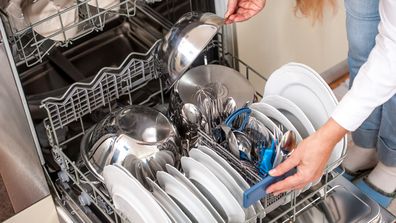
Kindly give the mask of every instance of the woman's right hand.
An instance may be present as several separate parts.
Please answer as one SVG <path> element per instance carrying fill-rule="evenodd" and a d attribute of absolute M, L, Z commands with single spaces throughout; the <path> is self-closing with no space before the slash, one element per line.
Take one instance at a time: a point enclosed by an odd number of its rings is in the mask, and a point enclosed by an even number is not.
<path fill-rule="evenodd" d="M 227 24 L 231 24 L 231 23 L 244 21 L 249 19 L 260 12 L 264 7 L 266 2 L 266 0 L 228 0 L 228 9 L 224 17 L 225 17 L 225 23 Z"/>

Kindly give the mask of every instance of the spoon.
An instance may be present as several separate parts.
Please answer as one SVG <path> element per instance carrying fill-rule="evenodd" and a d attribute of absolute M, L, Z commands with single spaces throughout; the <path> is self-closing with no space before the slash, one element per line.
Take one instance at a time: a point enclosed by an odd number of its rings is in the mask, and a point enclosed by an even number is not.
<path fill-rule="evenodd" d="M 224 124 L 220 124 L 220 128 L 222 129 L 225 134 L 226 140 L 228 144 L 230 150 L 233 155 L 239 158 L 238 140 L 233 132 L 230 127 Z"/>
<path fill-rule="evenodd" d="M 283 150 L 288 153 L 291 153 L 297 145 L 296 135 L 294 131 L 288 130 L 288 132 L 287 130 L 283 136 L 282 136 L 280 144 L 282 150 Z"/>
<path fill-rule="evenodd" d="M 248 137 L 245 133 L 238 131 L 234 131 L 235 138 L 237 139 L 237 144 L 239 152 L 239 156 L 238 157 L 243 160 L 244 159 L 246 159 L 250 161 L 252 160 L 251 153 L 252 148 L 252 144 Z"/>
<path fill-rule="evenodd" d="M 182 106 L 182 114 L 181 114 L 184 120 L 190 125 L 194 126 L 195 128 L 201 126 L 202 120 L 202 114 L 195 104 L 187 103 Z"/>
<path fill-rule="evenodd" d="M 237 107 L 236 103 L 234 99 L 235 98 L 229 97 L 228 97 L 223 104 L 223 114 L 224 118 L 226 118 L 234 112 L 235 112 L 235 111 Z"/>

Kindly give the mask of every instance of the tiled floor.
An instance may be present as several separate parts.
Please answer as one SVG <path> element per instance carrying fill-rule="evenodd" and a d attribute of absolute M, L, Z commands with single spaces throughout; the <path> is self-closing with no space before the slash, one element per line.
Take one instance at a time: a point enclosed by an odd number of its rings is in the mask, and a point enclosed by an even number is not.
<path fill-rule="evenodd" d="M 13 215 L 14 215 L 14 211 L 11 205 L 6 189 L 3 183 L 1 175 L 0 176 L 0 222 L 1 222 L 7 219 Z"/>

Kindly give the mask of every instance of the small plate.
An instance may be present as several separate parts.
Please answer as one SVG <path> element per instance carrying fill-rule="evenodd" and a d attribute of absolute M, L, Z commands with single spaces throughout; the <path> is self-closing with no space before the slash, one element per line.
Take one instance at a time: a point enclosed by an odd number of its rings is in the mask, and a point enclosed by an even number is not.
<path fill-rule="evenodd" d="M 125 217 L 131 221 L 144 222 L 171 222 L 171 221 L 149 192 L 134 178 L 129 174 L 127 174 L 127 170 L 120 166 L 108 165 L 103 169 L 103 175 L 105 184 L 111 196 L 114 200 L 114 205 Z M 153 211 L 156 215 L 152 215 Z"/>
<path fill-rule="evenodd" d="M 224 220 L 203 194 L 196 188 L 192 182 L 188 179 L 178 170 L 174 167 L 168 164 L 166 166 L 167 172 L 171 175 L 177 180 L 184 185 L 199 199 L 217 220 L 217 222 L 224 222 Z"/>
<path fill-rule="evenodd" d="M 208 155 L 225 169 L 233 178 L 240 188 L 244 191 L 245 191 L 250 188 L 250 186 L 236 170 L 230 166 L 228 162 L 218 155 L 217 153 L 205 146 L 198 146 L 198 150 L 199 150 Z M 257 213 L 261 213 L 264 209 L 260 202 L 257 202 L 253 205 L 256 212 Z"/>
<path fill-rule="evenodd" d="M 288 118 L 288 119 L 298 131 L 303 139 L 315 132 L 315 128 L 313 126 L 311 122 L 300 108 L 295 104 L 291 101 L 281 96 L 277 95 L 270 95 L 265 97 L 260 101 L 267 104 L 268 104 L 272 106 L 278 110 L 285 116 Z"/>
<path fill-rule="evenodd" d="M 272 106 L 268 104 L 264 103 L 255 103 L 250 106 L 250 107 L 260 112 L 269 118 L 271 118 L 277 121 L 282 125 L 288 130 L 294 131 L 296 134 L 297 141 L 300 142 L 302 141 L 302 137 L 301 136 L 297 130 L 293 125 L 287 118 L 287 117 L 282 114 L 282 113 Z"/>
<path fill-rule="evenodd" d="M 148 183 L 151 187 L 153 191 L 152 192 L 153 195 L 159 204 L 173 221 L 176 222 L 190 223 L 191 221 L 190 220 L 179 207 L 166 193 L 166 192 L 161 189 L 158 185 L 149 178 L 146 178 L 146 179 Z"/>
<path fill-rule="evenodd" d="M 223 218 L 227 219 L 227 222 L 243 222 L 245 219 L 245 214 L 242 208 L 238 203 L 233 197 L 232 195 L 220 180 L 216 178 L 216 176 L 210 172 L 210 170 L 200 163 L 191 158 L 187 157 L 182 157 L 181 160 L 182 167 L 185 173 L 187 178 L 191 180 L 198 188 L 209 200 Z"/>
<path fill-rule="evenodd" d="M 158 182 L 163 190 L 172 198 L 178 203 L 180 208 L 182 209 L 184 213 L 188 215 L 190 219 L 194 222 L 217 222 L 216 220 L 202 202 L 186 187 L 172 176 L 164 171 L 160 171 L 156 173 Z"/>
<path fill-rule="evenodd" d="M 193 149 L 189 151 L 189 156 L 195 160 L 199 162 L 205 166 L 224 184 L 238 202 L 243 209 L 243 192 L 244 192 L 238 185 L 229 173 L 218 163 L 208 155 L 201 151 L 197 149 Z M 256 215 L 255 209 L 251 206 L 248 208 L 244 209 L 245 214 L 246 216 L 246 220 L 250 219 Z"/>

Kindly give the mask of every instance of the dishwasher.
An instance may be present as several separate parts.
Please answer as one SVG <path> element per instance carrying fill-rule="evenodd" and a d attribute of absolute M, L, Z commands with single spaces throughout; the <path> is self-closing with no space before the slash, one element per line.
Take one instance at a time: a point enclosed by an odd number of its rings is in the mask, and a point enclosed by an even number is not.
<path fill-rule="evenodd" d="M 65 222 L 130 222 L 116 207 L 103 183 L 92 178 L 89 170 L 80 157 L 80 142 L 94 125 L 99 122 L 108 114 L 120 107 L 131 105 L 141 105 L 153 107 L 164 114 L 168 114 L 172 84 L 167 83 L 164 67 L 158 61 L 158 45 L 163 37 L 183 14 L 193 11 L 205 11 L 221 14 L 225 7 L 224 1 L 142 0 L 118 0 L 106 9 L 98 7 L 100 1 L 81 0 L 33 24 L 23 25 L 20 19 L 21 13 L 17 0 L 2 4 L 0 29 L 1 35 L 1 65 L 4 72 L 2 83 L 4 91 L 2 95 L 4 107 L 1 114 L 8 118 L 14 112 L 16 117 L 1 122 L 12 121 L 18 127 L 3 130 L 2 142 L 19 142 L 15 148 L 6 143 L 1 149 L 1 172 L 15 209 L 22 210 L 45 196 L 51 196 L 58 212 L 59 218 Z M 343 178 L 340 173 L 332 170 L 325 172 L 320 183 L 302 193 L 295 191 L 275 196 L 269 195 L 261 200 L 262 210 L 246 221 L 251 222 L 393 222 L 396 218 L 359 191 L 353 184 Z M 266 78 L 236 56 L 233 27 L 222 27 L 191 65 L 195 67 L 206 64 L 221 64 L 237 70 L 248 80 L 266 82 Z M 198 142 L 211 148 L 218 153 L 227 156 L 225 148 L 203 131 L 197 130 Z M 45 22 L 58 17 L 62 26 L 45 37 L 37 31 Z M 254 174 L 245 173 L 232 159 L 228 159 L 232 167 L 247 179 L 255 178 Z M 79 21 L 72 24 L 63 24 L 65 16 L 71 12 L 76 13 Z M 181 146 L 189 149 L 189 140 L 182 140 Z M 259 89 L 255 94 L 256 101 L 263 97 Z M 342 157 L 334 163 L 339 166 Z M 25 137 L 30 137 L 25 144 Z"/>

